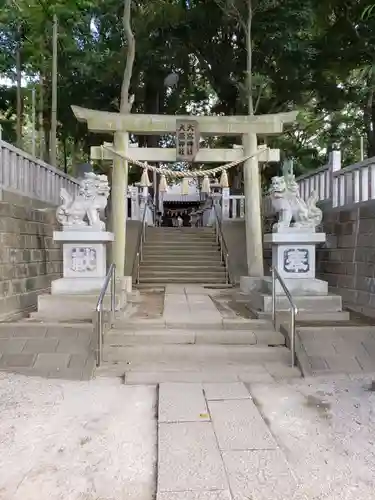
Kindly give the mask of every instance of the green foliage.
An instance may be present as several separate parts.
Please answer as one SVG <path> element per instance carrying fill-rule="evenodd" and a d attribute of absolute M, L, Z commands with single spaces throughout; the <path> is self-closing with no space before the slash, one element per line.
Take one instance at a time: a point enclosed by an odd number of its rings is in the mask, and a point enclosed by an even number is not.
<path fill-rule="evenodd" d="M 282 148 L 284 155 L 294 157 L 297 171 L 301 172 L 324 164 L 331 146 L 341 146 L 345 164 L 358 160 L 360 136 L 366 136 L 368 155 L 375 155 L 375 62 L 375 21 L 373 0 L 253 0 L 252 48 L 253 66 L 252 90 L 257 114 L 275 113 L 295 109 L 300 109 L 299 122 L 280 137 L 268 141 L 270 145 Z M 70 108 L 72 104 L 118 112 L 121 84 L 126 58 L 126 44 L 122 25 L 123 3 L 113 0 L 3 0 L 4 5 L 0 12 L 0 75 L 15 80 L 15 56 L 17 48 L 21 48 L 22 69 L 24 77 L 43 83 L 44 95 L 43 109 L 45 134 L 48 135 L 51 91 L 51 36 L 53 15 L 57 14 L 59 22 L 58 91 L 58 111 L 61 166 L 71 167 L 72 163 L 87 160 L 90 146 L 111 138 L 90 133 L 75 120 Z M 247 0 L 133 0 L 132 24 L 136 39 L 136 56 L 130 92 L 135 94 L 134 112 L 157 113 L 212 113 L 241 114 L 247 112 L 246 59 L 244 28 Z M 15 89 L 0 87 L 0 119 L 7 138 L 14 141 Z M 177 89 L 165 89 L 163 81 L 173 71 L 180 75 Z M 209 139 L 211 143 L 230 145 L 230 139 Z M 149 145 L 154 145 L 151 138 L 133 138 Z M 30 104 L 23 111 L 30 114 Z"/>

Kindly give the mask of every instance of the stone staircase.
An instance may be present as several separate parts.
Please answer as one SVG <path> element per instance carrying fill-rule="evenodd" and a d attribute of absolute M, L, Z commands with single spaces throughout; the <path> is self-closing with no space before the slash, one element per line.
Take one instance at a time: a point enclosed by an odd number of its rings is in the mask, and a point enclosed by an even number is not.
<path fill-rule="evenodd" d="M 189 283 L 226 284 L 225 267 L 221 261 L 220 254 L 213 229 L 209 228 L 198 228 L 192 227 L 175 228 L 163 227 L 157 228 L 149 227 L 147 231 L 146 240 L 144 246 L 143 258 L 140 268 L 140 284 Z"/>
<path fill-rule="evenodd" d="M 298 370 L 290 368 L 290 352 L 285 346 L 285 338 L 273 330 L 269 322 L 262 320 L 251 320 L 233 323 L 232 328 L 223 326 L 219 329 L 211 325 L 196 325 L 196 331 L 192 325 L 177 325 L 172 329 L 161 323 L 152 321 L 136 322 L 117 320 L 113 328 L 105 335 L 102 367 L 97 370 L 96 376 L 123 376 L 125 384 L 156 384 L 164 382 L 271 382 L 275 379 L 300 376 Z"/>
<path fill-rule="evenodd" d="M 296 377 L 300 375 L 298 369 L 290 367 L 290 352 L 285 346 L 285 338 L 280 332 L 275 332 L 270 321 L 253 319 L 233 314 L 229 317 L 229 312 L 220 312 L 209 294 L 220 294 L 217 291 L 202 293 L 203 288 L 196 285 L 167 285 L 165 294 L 160 292 L 159 300 L 163 296 L 163 304 L 158 303 L 158 309 L 164 311 L 159 315 L 152 295 L 156 295 L 155 288 L 148 291 L 141 289 L 139 303 L 134 303 L 129 311 L 118 315 L 111 329 L 104 335 L 103 358 L 102 366 L 96 371 L 96 376 L 122 376 L 125 384 L 155 384 L 166 382 L 194 383 L 199 382 L 270 382 L 284 378 Z M 181 287 L 180 293 L 173 293 L 172 287 Z"/>

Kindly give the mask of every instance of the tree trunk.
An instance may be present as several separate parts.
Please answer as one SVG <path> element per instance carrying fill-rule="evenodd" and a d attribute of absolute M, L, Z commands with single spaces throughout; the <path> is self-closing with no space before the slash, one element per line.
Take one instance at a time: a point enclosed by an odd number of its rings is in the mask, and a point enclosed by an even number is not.
<path fill-rule="evenodd" d="M 247 72 L 247 81 L 248 103 L 248 114 L 253 116 L 254 112 L 253 96 L 252 75 L 252 23 L 253 13 L 252 4 L 252 0 L 247 0 L 248 11 L 248 15 L 246 27 L 246 42 L 247 64 L 246 70 Z"/>
<path fill-rule="evenodd" d="M 123 23 L 123 27 L 124 31 L 127 41 L 127 57 L 125 70 L 122 83 L 121 90 L 120 113 L 130 113 L 132 104 L 131 99 L 129 99 L 129 92 L 133 68 L 135 56 L 135 38 L 132 32 L 130 21 L 131 17 L 131 0 L 125 0 L 124 8 Z"/>
<path fill-rule="evenodd" d="M 19 31 L 19 39 L 17 44 L 16 59 L 16 76 L 17 94 L 16 115 L 17 113 L 16 126 L 16 133 L 17 147 L 22 149 L 22 125 L 23 121 L 22 116 L 23 112 L 22 99 L 22 78 L 21 55 L 21 28 Z"/>
<path fill-rule="evenodd" d="M 128 162 L 121 158 L 115 157 L 113 164 L 111 198 L 111 219 L 113 232 L 115 233 L 115 239 L 112 248 L 112 260 L 115 264 L 118 277 L 124 276 L 125 269 L 126 245 L 127 201 Z M 132 32 L 131 25 L 131 0 L 124 0 L 123 28 L 127 41 L 127 54 L 126 63 L 121 90 L 120 113 L 127 114 L 131 112 L 134 96 L 129 97 L 129 92 L 135 56 L 135 38 Z M 126 155 L 128 149 L 129 135 L 126 131 L 117 131 L 114 135 L 114 148 L 119 151 L 123 151 Z M 130 262 L 127 270 L 132 266 Z"/>
<path fill-rule="evenodd" d="M 78 165 L 80 161 L 79 152 L 80 143 L 78 137 L 77 139 L 77 135 L 78 131 L 74 137 L 73 149 L 72 156 L 72 167 L 73 173 L 71 174 L 75 177 L 77 177 L 78 171 Z"/>
<path fill-rule="evenodd" d="M 58 25 L 57 16 L 54 14 L 53 25 L 52 50 L 52 82 L 51 117 L 51 127 L 50 150 L 50 164 L 55 167 L 57 166 L 57 54 L 58 32 Z"/>
<path fill-rule="evenodd" d="M 369 93 L 368 97 L 364 111 L 364 120 L 366 128 L 367 144 L 367 157 L 369 158 L 375 156 L 375 132 L 374 128 L 375 124 L 375 110 L 374 93 L 374 89 L 370 81 L 369 86 Z"/>
<path fill-rule="evenodd" d="M 32 89 L 32 156 L 36 158 L 36 90 L 35 85 Z"/>
<path fill-rule="evenodd" d="M 64 173 L 67 174 L 68 172 L 67 154 L 67 139 L 65 136 L 63 139 L 63 147 L 64 165 Z"/>
<path fill-rule="evenodd" d="M 51 111 L 50 113 L 51 105 L 51 79 L 49 73 L 44 73 L 42 83 L 43 81 L 43 105 L 42 109 L 43 117 L 44 145 L 44 155 L 43 160 L 48 163 L 50 160 L 50 150 L 51 128 Z"/>
<path fill-rule="evenodd" d="M 51 129 L 50 118 L 49 114 L 45 111 L 43 117 L 43 129 L 44 137 L 45 151 L 45 155 L 43 159 L 45 162 L 49 162 L 50 158 L 50 147 Z"/>
<path fill-rule="evenodd" d="M 144 110 L 145 114 L 159 114 L 164 110 L 162 109 L 164 101 L 164 74 L 160 72 L 159 73 L 157 68 L 151 68 L 150 71 L 145 74 L 145 91 Z M 140 138 L 143 145 L 149 148 L 157 148 L 159 145 L 159 141 L 160 137 L 156 135 L 147 135 Z M 150 193 L 154 198 L 155 206 L 158 207 L 159 200 L 158 197 L 158 187 L 160 180 L 159 175 L 154 173 L 152 180 L 152 191 L 150 188 Z M 159 163 L 154 165 L 158 167 Z"/>
<path fill-rule="evenodd" d="M 44 133 L 44 86 L 43 75 L 40 76 L 39 97 L 39 108 L 38 112 L 39 132 L 39 138 L 40 148 L 39 157 L 44 161 L 46 157 L 46 145 Z"/>

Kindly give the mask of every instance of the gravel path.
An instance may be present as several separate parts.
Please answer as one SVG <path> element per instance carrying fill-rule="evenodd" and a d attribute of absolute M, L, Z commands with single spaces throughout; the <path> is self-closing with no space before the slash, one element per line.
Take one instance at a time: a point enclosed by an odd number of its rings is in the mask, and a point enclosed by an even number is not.
<path fill-rule="evenodd" d="M 301 497 L 310 500 L 373 500 L 375 488 L 375 388 L 372 384 L 375 376 L 330 379 L 326 381 L 315 379 L 308 379 L 289 384 L 251 385 L 250 391 L 269 426 L 276 440 L 283 451 L 298 482 L 302 485 Z"/>
<path fill-rule="evenodd" d="M 124 386 L 117 380 L 104 379 L 84 382 L 56 381 L 12 375 L 0 374 L 0 500 L 152 500 L 155 491 L 156 433 L 155 407 L 156 403 L 156 388 L 139 386 Z"/>

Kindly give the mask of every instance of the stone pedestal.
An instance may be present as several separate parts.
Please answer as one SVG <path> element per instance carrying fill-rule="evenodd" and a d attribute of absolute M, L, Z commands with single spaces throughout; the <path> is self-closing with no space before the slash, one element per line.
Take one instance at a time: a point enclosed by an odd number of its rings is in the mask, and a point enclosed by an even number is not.
<path fill-rule="evenodd" d="M 269 193 L 273 209 L 278 215 L 278 221 L 273 226 L 273 233 L 264 235 L 264 243 L 272 245 L 272 263 L 292 296 L 294 304 L 298 310 L 298 318 L 301 319 L 301 313 L 310 319 L 319 320 L 323 317 L 332 321 L 347 319 L 347 313 L 342 311 L 342 302 L 341 297 L 328 294 L 328 283 L 316 278 L 315 260 L 317 244 L 325 242 L 327 236 L 323 233 L 316 233 L 316 229 L 321 223 L 323 214 L 317 203 L 319 199 L 318 195 L 313 191 L 307 201 L 301 198 L 298 184 L 295 178 L 292 161 L 286 160 L 283 166 L 283 177 L 273 177 Z M 241 293 L 246 295 L 250 307 L 260 318 L 262 314 L 269 315 L 272 311 L 273 306 L 272 293 L 272 280 L 271 276 L 263 278 L 261 284 L 252 278 L 252 274 L 249 270 L 249 277 L 241 277 Z M 290 303 L 279 281 L 275 280 L 276 310 L 290 310 Z M 252 236 L 257 243 L 257 233 Z"/>
<path fill-rule="evenodd" d="M 316 271 L 315 260 L 316 252 L 316 245 L 325 241 L 326 237 L 325 233 L 316 233 L 310 228 L 301 228 L 297 229 L 292 227 L 282 231 L 264 235 L 264 243 L 272 245 L 272 264 L 277 270 L 290 292 L 294 295 L 320 295 L 328 293 L 328 286 L 327 282 L 315 278 Z M 272 286 L 271 277 L 264 280 L 266 292 L 272 293 Z M 276 292 L 279 296 L 285 294 L 278 280 L 276 283 Z"/>
<path fill-rule="evenodd" d="M 58 241 L 63 243 L 63 278 L 53 281 L 51 287 L 51 294 L 67 294 L 71 295 L 78 294 L 96 293 L 102 286 L 107 272 L 106 253 L 106 244 L 114 240 L 114 234 L 109 232 L 93 230 L 87 227 L 79 230 L 73 230 L 57 231 L 53 233 L 54 241 Z"/>
<path fill-rule="evenodd" d="M 293 300 L 299 311 L 298 318 L 307 318 L 315 321 L 323 318 L 327 320 L 339 321 L 347 319 L 348 313 L 342 311 L 342 301 L 340 296 L 328 294 L 328 283 L 316 278 L 316 270 L 315 261 L 317 244 L 323 243 L 327 236 L 323 233 L 315 233 L 313 228 L 283 228 L 281 232 L 276 232 L 264 235 L 264 243 L 272 245 L 272 264 L 277 270 L 293 297 Z M 269 317 L 272 311 L 272 278 L 268 276 L 261 281 L 246 277 L 241 277 L 241 293 L 246 295 L 246 301 L 254 313 L 259 317 Z M 276 280 L 276 306 L 278 311 L 289 310 L 290 304 L 280 283 Z"/>
<path fill-rule="evenodd" d="M 114 239 L 113 233 L 93 229 L 89 226 L 84 226 L 79 229 L 69 229 L 54 232 L 53 237 L 55 241 L 63 242 L 63 278 L 55 280 L 51 283 L 51 294 L 42 295 L 38 296 L 38 311 L 30 315 L 33 319 L 45 321 L 90 321 L 93 317 L 99 295 L 107 273 L 106 252 L 106 245 Z M 120 278 L 121 283 L 117 278 L 116 306 L 121 308 L 126 301 L 127 284 Z M 110 307 L 110 294 L 107 292 L 104 302 L 104 307 L 107 311 Z"/>

